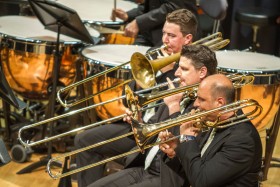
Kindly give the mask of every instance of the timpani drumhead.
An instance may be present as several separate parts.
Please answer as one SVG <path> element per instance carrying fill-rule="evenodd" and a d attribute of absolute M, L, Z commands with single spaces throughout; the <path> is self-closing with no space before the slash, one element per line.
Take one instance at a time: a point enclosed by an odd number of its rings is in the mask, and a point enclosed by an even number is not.
<path fill-rule="evenodd" d="M 132 54 L 136 52 L 140 52 L 141 54 L 145 54 L 150 47 L 131 45 L 97 45 L 95 46 L 88 47 L 82 50 L 82 55 L 88 67 L 89 71 L 89 76 L 91 76 L 114 67 L 130 61 Z M 125 80 L 131 78 L 130 67 L 129 63 L 125 66 L 123 66 L 119 69 L 109 73 L 105 76 L 101 76 L 92 80 L 92 92 L 95 93 L 101 92 L 103 90 L 123 82 Z M 125 113 L 125 108 L 123 105 L 121 100 L 116 101 L 96 108 L 96 112 L 98 116 L 102 119 L 106 119 L 121 115 Z M 118 87 L 104 92 L 97 96 L 93 98 L 94 103 L 99 103 L 104 102 L 111 99 L 122 96 L 123 85 Z"/>
<path fill-rule="evenodd" d="M 75 10 L 83 21 L 90 22 L 101 22 L 106 24 L 113 21 L 110 19 L 112 10 L 114 7 L 114 0 L 57 0 L 57 2 L 63 5 L 73 9 Z M 137 8 L 138 4 L 128 1 L 121 0 L 117 0 L 117 8 L 120 8 L 126 11 L 130 10 L 134 8 Z M 124 22 L 119 19 L 116 20 L 119 22 Z"/>
<path fill-rule="evenodd" d="M 82 56 L 87 57 L 85 58 L 90 59 L 95 62 L 99 64 L 102 64 L 106 66 L 112 67 L 117 66 L 129 61 L 133 53 L 138 52 L 142 54 L 145 54 L 150 47 L 134 45 L 108 45 L 104 44 L 106 45 L 98 45 L 85 48 L 82 52 Z M 130 68 L 129 64 L 125 67 Z"/>
<path fill-rule="evenodd" d="M 5 36 L 16 39 L 26 41 L 33 41 L 37 43 L 41 41 L 43 42 L 47 42 L 51 43 L 56 42 L 57 37 L 57 33 L 53 31 L 44 28 L 44 26 L 36 17 L 22 16 L 4 16 L 0 17 L 0 34 L 2 34 L 2 37 Z M 72 43 L 81 43 L 81 41 L 77 39 L 64 35 L 65 34 L 60 34 L 60 42 L 65 44 Z M 100 33 L 96 30 L 90 27 L 86 27 L 92 37 L 99 37 Z"/>
<path fill-rule="evenodd" d="M 216 51 L 216 55 L 218 62 L 218 69 L 227 72 L 253 73 L 254 75 L 260 74 L 264 75 L 269 74 L 278 75 L 280 72 L 280 58 L 270 55 L 258 53 L 251 52 L 231 51 Z"/>

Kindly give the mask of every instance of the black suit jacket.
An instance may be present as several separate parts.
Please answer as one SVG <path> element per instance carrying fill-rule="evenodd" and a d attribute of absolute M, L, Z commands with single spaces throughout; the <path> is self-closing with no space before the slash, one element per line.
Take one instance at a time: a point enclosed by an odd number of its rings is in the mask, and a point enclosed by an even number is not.
<path fill-rule="evenodd" d="M 214 139 L 202 157 L 200 153 L 203 146 L 207 140 L 210 133 L 202 134 L 195 140 L 186 142 L 179 145 L 176 150 L 177 156 L 173 159 L 171 159 L 164 157 L 166 163 L 172 170 L 172 172 L 176 173 L 175 177 L 181 179 L 180 183 L 171 184 L 167 187 L 176 186 L 189 186 L 189 183 L 192 187 L 231 186 L 238 186 L 243 187 L 258 186 L 258 175 L 261 169 L 262 147 L 259 135 L 256 129 L 251 122 L 245 122 L 228 128 L 219 130 L 217 131 Z"/>
<path fill-rule="evenodd" d="M 180 112 L 169 115 L 169 110 L 167 106 L 167 105 L 164 104 L 159 107 L 154 116 L 153 116 L 149 119 L 148 124 L 152 124 L 164 121 L 170 119 L 175 118 L 181 114 Z M 125 166 L 126 168 L 129 167 L 144 166 L 144 162 L 146 157 L 146 155 L 148 152 L 148 150 L 146 150 L 144 154 L 138 153 L 133 154 L 126 157 L 125 158 Z M 168 131 L 175 135 L 179 135 L 179 126 L 174 126 L 176 127 L 169 128 Z M 193 101 L 190 101 L 183 113 L 187 113 L 190 112 L 191 109 L 193 109 Z M 151 138 L 149 142 L 151 143 L 156 141 L 157 137 L 156 135 L 155 137 Z M 159 169 L 162 171 L 162 168 Z M 162 163 L 161 166 L 159 167 L 162 167 Z M 136 148 L 135 146 L 134 150 Z M 158 153 L 161 154 L 161 152 Z"/>
<path fill-rule="evenodd" d="M 131 167 L 144 166 L 144 163 L 147 151 L 146 150 L 144 154 L 140 153 L 135 153 L 124 157 L 125 168 Z M 156 111 L 155 115 L 152 116 L 148 122 L 150 124 L 156 123 L 168 119 L 169 115 L 169 111 L 167 106 L 164 104 L 162 105 L 156 109 Z M 177 70 L 178 64 L 176 63 L 173 69 L 164 73 L 157 77 L 156 78 L 156 82 L 159 84 L 167 81 L 166 78 L 169 77 L 172 81 L 175 77 L 175 71 Z M 132 90 L 136 90 L 136 83 L 137 82 L 133 81 L 128 85 L 130 86 Z M 156 139 L 156 137 L 154 137 L 148 142 L 154 142 Z M 124 99 L 124 105 L 127 107 L 126 101 Z M 163 88 L 163 90 L 165 89 L 167 88 Z M 137 147 L 133 148 L 136 149 Z"/>

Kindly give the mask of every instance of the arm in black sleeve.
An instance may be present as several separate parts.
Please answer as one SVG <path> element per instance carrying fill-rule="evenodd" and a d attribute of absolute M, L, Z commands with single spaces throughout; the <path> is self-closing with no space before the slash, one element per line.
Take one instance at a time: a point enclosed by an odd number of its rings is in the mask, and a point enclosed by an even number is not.
<path fill-rule="evenodd" d="M 127 10 L 128 20 L 125 22 L 130 22 L 136 18 L 138 16 L 143 14 L 144 12 L 144 6 L 145 5 L 141 4 L 139 5 L 137 6 L 139 7 L 129 10 L 128 12 Z"/>
<path fill-rule="evenodd" d="M 187 0 L 160 0 L 164 2 L 161 5 L 161 6 L 135 18 L 138 25 L 139 29 L 140 32 L 144 31 L 148 31 L 163 25 L 166 19 L 167 14 L 177 9 L 184 8 L 194 7 L 194 3 L 187 2 Z"/>
<path fill-rule="evenodd" d="M 192 186 L 200 187 L 205 186 L 224 186 L 228 183 L 235 180 L 236 178 L 244 176 L 248 171 L 252 165 L 254 159 L 253 159 L 256 153 L 255 150 L 258 149 L 258 140 L 251 135 L 252 131 L 253 133 L 252 128 L 248 128 L 247 124 L 241 124 L 236 127 L 232 127 L 231 130 L 227 131 L 223 134 L 217 134 L 216 132 L 215 138 L 222 135 L 223 139 L 221 137 L 217 143 L 214 138 L 212 143 L 203 157 L 201 157 L 201 152 L 198 140 L 185 142 L 179 145 L 176 150 L 176 155 L 181 162 L 187 177 L 189 181 Z"/>

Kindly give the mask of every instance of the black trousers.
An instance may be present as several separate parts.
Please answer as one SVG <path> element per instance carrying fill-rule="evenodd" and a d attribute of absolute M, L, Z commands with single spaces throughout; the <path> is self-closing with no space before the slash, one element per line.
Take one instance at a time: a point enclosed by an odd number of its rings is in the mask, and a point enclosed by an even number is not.
<path fill-rule="evenodd" d="M 133 167 L 135 168 L 130 168 L 122 170 L 107 176 L 95 182 L 88 186 L 89 187 L 160 187 L 160 178 L 159 176 L 150 174 L 149 172 L 142 167 Z"/>
<path fill-rule="evenodd" d="M 124 153 L 136 146 L 136 144 L 133 138 L 122 138 L 122 139 L 85 151 L 78 154 L 76 158 L 77 168 L 91 164 L 103 160 L 107 157 L 109 157 Z M 107 140 L 126 133 L 131 132 L 131 127 L 128 123 L 121 122 L 113 124 L 108 124 L 90 129 L 83 132 L 75 136 L 75 149 L 83 148 L 90 145 L 103 141 Z M 77 174 L 78 186 L 80 187 L 84 187 L 103 177 L 105 165 L 104 164 L 82 171 Z"/>

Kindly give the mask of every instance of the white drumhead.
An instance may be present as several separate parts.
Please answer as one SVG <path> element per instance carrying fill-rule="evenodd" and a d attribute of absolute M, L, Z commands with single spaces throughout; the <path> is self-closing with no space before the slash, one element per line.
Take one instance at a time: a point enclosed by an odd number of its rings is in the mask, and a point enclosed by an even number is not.
<path fill-rule="evenodd" d="M 110 66 L 117 66 L 122 64 L 123 63 L 130 61 L 131 57 L 133 53 L 138 52 L 145 55 L 146 51 L 151 47 L 140 46 L 134 45 L 95 45 L 97 46 L 88 47 L 82 50 L 82 55 L 87 58 L 105 65 Z"/>
<path fill-rule="evenodd" d="M 106 22 L 113 22 L 110 18 L 112 10 L 114 6 L 114 0 L 58 0 L 57 2 L 63 5 L 73 9 L 75 10 L 83 21 Z M 126 11 L 130 10 L 134 8 L 137 8 L 137 4 L 129 1 L 119 0 L 117 0 L 116 3 L 117 8 L 120 8 Z M 117 21 L 121 21 L 118 18 Z"/>
<path fill-rule="evenodd" d="M 0 18 L 0 33 L 8 36 L 23 39 L 27 39 L 44 41 L 55 42 L 57 37 L 57 33 L 53 31 L 45 29 L 43 25 L 36 17 L 16 16 L 3 16 L 1 17 Z M 63 42 L 80 42 L 80 40 L 60 34 L 60 41 Z M 92 37 L 99 37 L 100 33 L 94 29 L 92 28 L 87 28 Z"/>
<path fill-rule="evenodd" d="M 228 72 L 250 73 L 261 74 L 280 73 L 280 58 L 270 55 L 258 53 L 249 52 L 235 51 L 216 51 L 216 56 L 218 63 L 218 69 Z"/>

